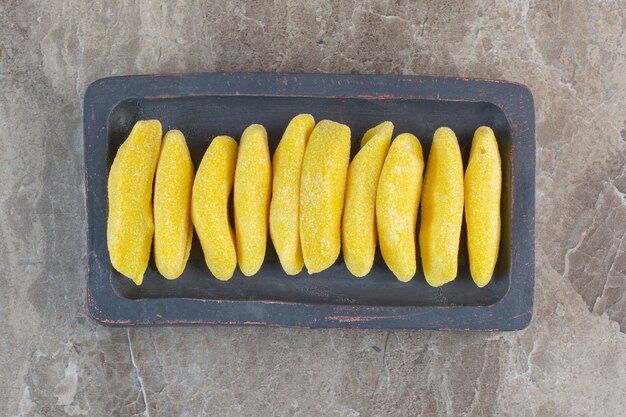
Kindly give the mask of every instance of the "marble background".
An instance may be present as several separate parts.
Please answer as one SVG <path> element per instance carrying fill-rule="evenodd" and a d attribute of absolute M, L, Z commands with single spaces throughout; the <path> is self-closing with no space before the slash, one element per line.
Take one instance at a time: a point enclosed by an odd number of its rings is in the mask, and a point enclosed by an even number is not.
<path fill-rule="evenodd" d="M 300 0 L 235 2 L 171 1 L 108 2 L 3 0 L 0 6 L 0 290 L 0 416 L 199 416 L 411 416 L 415 415 L 480 416 L 619 416 L 626 410 L 626 94 L 625 0 L 540 2 L 438 1 L 375 0 L 331 2 Z M 513 80 L 528 85 L 535 95 L 537 123 L 537 256 L 534 319 L 528 329 L 515 333 L 496 333 L 306 330 L 259 328 L 178 328 L 108 329 L 95 324 L 86 316 L 85 275 L 86 253 L 81 104 L 86 85 L 103 76 L 127 74 L 195 71 L 276 71 L 452 75 Z"/>

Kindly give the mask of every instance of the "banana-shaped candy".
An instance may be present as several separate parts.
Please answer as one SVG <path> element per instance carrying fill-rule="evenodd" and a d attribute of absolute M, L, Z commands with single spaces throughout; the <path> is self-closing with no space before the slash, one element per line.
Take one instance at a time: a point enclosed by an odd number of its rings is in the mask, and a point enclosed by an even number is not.
<path fill-rule="evenodd" d="M 219 136 L 213 139 L 205 154 L 197 171 L 193 186 L 191 210 L 192 220 L 200 241 L 208 268 L 215 277 L 224 281 L 231 278 L 237 265 L 237 258 L 234 232 L 229 222 L 228 207 L 229 197 L 232 189 L 237 157 L 238 145 L 233 138 L 226 136 Z"/>
<path fill-rule="evenodd" d="M 299 225 L 300 203 L 300 179 L 304 154 L 308 140 L 315 123 L 313 116 L 306 114 L 301 114 L 292 119 L 286 129 L 275 151 L 272 163 L 273 172 L 272 185 L 272 194 L 269 218 L 269 230 L 272 241 L 284 271 L 289 275 L 294 275 L 300 272 L 304 264 L 301 247 Z"/>
<path fill-rule="evenodd" d="M 169 130 L 164 137 L 155 176 L 154 195 L 154 222 L 155 226 L 154 239 L 155 262 L 158 270 L 167 279 L 176 279 L 182 274 L 189 256 L 193 233 L 193 227 L 191 222 L 190 207 L 194 173 L 193 163 L 183 134 L 177 130 Z"/>
<path fill-rule="evenodd" d="M 372 269 L 377 243 L 376 214 L 375 210 L 377 189 L 380 175 L 390 144 L 394 125 L 390 122 L 384 122 L 368 130 L 363 137 L 360 150 L 349 165 L 346 188 L 346 193 L 342 225 L 342 248 L 344 260 L 349 271 L 357 277 L 365 276 Z"/>
<path fill-rule="evenodd" d="M 342 124 L 327 120 L 323 120 L 316 125 L 311 134 L 304 154 L 301 178 L 300 201 L 300 232 L 303 258 L 309 274 L 320 272 L 331 266 L 337 259 L 341 249 L 341 221 L 344 203 L 346 179 L 350 155 L 350 128 Z"/>
<path fill-rule="evenodd" d="M 429 285 L 438 287 L 455 279 L 457 275 L 459 245 L 464 203 L 463 168 L 461 153 L 457 139 L 453 131 L 446 127 L 441 127 L 435 132 L 426 168 L 422 198 L 422 213 L 419 237 L 421 255 L 425 278 Z"/>
<path fill-rule="evenodd" d="M 162 129 L 159 120 L 137 121 L 128 137 L 119 149 L 110 169 L 108 181 L 108 193 L 109 211 L 107 223 L 107 243 L 112 265 L 120 273 L 134 281 L 136 285 L 141 285 L 149 261 L 154 229 L 152 199 L 154 175 L 161 147 Z"/>
<path fill-rule="evenodd" d="M 424 164 L 422 149 L 420 142 L 413 134 L 404 133 L 395 138 L 390 147 L 381 172 L 376 197 L 376 217 L 381 253 L 388 267 L 400 281 L 406 282 L 412 279 L 416 272 L 416 223 L 421 193 Z"/>
<path fill-rule="evenodd" d="M 234 180 L 234 213 L 238 262 L 242 273 L 247 276 L 254 275 L 260 268 L 265 258 L 268 228 L 268 216 L 271 193 L 271 179 L 272 175 L 267 133 L 263 126 L 254 124 L 245 129 L 240 140 Z"/>
<path fill-rule="evenodd" d="M 471 276 L 478 287 L 483 287 L 488 284 L 492 277 L 498 256 L 501 228 L 500 204 L 501 196 L 502 178 L 501 159 L 493 129 L 483 126 L 477 129 L 473 138 L 468 165 L 465 175 L 465 215 L 467 227 L 467 238 Z"/>

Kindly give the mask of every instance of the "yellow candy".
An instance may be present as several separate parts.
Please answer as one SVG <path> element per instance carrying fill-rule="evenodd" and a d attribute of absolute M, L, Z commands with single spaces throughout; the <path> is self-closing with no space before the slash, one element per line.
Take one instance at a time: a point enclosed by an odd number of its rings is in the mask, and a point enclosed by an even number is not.
<path fill-rule="evenodd" d="M 226 136 L 220 136 L 213 139 L 205 154 L 197 171 L 193 186 L 191 210 L 192 220 L 199 238 L 205 257 L 206 264 L 211 272 L 216 278 L 225 281 L 231 278 L 237 265 L 237 259 L 234 232 L 229 222 L 228 209 L 229 197 L 232 189 L 237 157 L 238 146 L 233 138 Z"/>
<path fill-rule="evenodd" d="M 350 130 L 348 126 L 324 119 L 316 125 L 311 134 L 304 154 L 301 179 L 300 200 L 300 230 L 303 258 L 309 274 L 317 273 L 331 266 L 336 261 L 341 249 L 341 220 L 344 202 L 346 179 L 350 155 Z"/>
<path fill-rule="evenodd" d="M 502 179 L 501 161 L 497 142 L 493 131 L 488 127 L 482 126 L 477 129 L 473 138 L 468 165 L 465 176 L 465 212 L 470 269 L 472 277 L 478 287 L 484 287 L 491 280 L 498 256 L 501 226 L 500 207 Z"/>
<path fill-rule="evenodd" d="M 342 226 L 342 247 L 344 260 L 349 271 L 357 277 L 365 276 L 372 269 L 376 248 L 377 238 L 375 204 L 379 178 L 390 144 L 394 125 L 390 122 L 384 122 L 367 131 L 361 143 L 361 149 L 349 165 L 346 188 L 346 193 Z"/>
<path fill-rule="evenodd" d="M 169 130 L 164 137 L 155 176 L 154 197 L 154 246 L 156 267 L 166 279 L 176 279 L 182 274 L 189 256 L 191 246 L 193 231 L 190 214 L 191 194 L 194 176 L 194 168 L 184 135 L 179 130 Z"/>
<path fill-rule="evenodd" d="M 307 142 L 315 124 L 314 118 L 308 114 L 302 114 L 293 118 L 287 127 L 283 136 L 274 154 L 272 165 L 273 171 L 273 186 L 269 218 L 269 230 L 273 244 L 283 268 L 288 275 L 294 275 L 300 272 L 304 264 L 301 247 L 299 225 L 300 201 L 300 180 L 303 158 Z"/>
<path fill-rule="evenodd" d="M 457 274 L 459 244 L 463 213 L 464 196 L 463 185 L 463 169 L 461 153 L 457 139 L 453 131 L 445 126 L 436 130 L 427 164 L 422 195 L 422 213 L 419 237 L 421 255 L 424 272 L 428 284 L 434 287 L 438 287 L 456 278 Z"/>
<path fill-rule="evenodd" d="M 107 226 L 107 243 L 112 265 L 119 272 L 134 281 L 136 285 L 141 285 L 149 260 L 154 229 L 152 205 L 152 191 L 154 175 L 161 146 L 162 131 L 160 122 L 155 120 L 137 122 L 126 140 L 119 149 L 111 167 L 108 180 L 108 189 L 109 211 Z"/>
<path fill-rule="evenodd" d="M 244 131 L 240 141 L 234 181 L 234 212 L 238 261 L 242 273 L 247 276 L 253 275 L 260 269 L 265 257 L 268 228 L 268 216 L 271 192 L 271 164 L 266 130 L 261 125 L 253 124 Z"/>
<path fill-rule="evenodd" d="M 421 192 L 424 167 L 422 148 L 418 139 L 412 134 L 405 133 L 396 137 L 392 143 L 384 163 L 379 180 L 376 198 L 376 218 L 382 257 L 390 269 L 399 280 L 405 282 L 410 281 L 416 272 L 416 246 L 415 242 L 416 224 Z"/>

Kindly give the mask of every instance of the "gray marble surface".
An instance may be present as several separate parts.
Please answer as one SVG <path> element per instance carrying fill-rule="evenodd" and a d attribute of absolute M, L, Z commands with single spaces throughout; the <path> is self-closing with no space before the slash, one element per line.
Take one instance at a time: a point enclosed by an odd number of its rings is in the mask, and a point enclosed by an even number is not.
<path fill-rule="evenodd" d="M 626 4 L 623 0 L 542 2 L 432 1 L 421 2 L 374 0 L 333 2 L 286 1 L 228 2 L 176 1 L 106 2 L 7 0 L 0 2 L 0 315 L 0 416 L 200 416 L 491 416 L 621 416 L 626 408 L 626 112 Z M 307 330 L 226 327 L 111 329 L 97 325 L 86 316 L 85 263 L 86 250 L 81 113 L 81 102 L 86 86 L 101 76 L 192 71 L 277 71 L 451 75 L 507 79 L 527 84 L 535 95 L 537 121 L 537 256 L 534 319 L 528 329 L 514 333 L 495 333 Z"/>

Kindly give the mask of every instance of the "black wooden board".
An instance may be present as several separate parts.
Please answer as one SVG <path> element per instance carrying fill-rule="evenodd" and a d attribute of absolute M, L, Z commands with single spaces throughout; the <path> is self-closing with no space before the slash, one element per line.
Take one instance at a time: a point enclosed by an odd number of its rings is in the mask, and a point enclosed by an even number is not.
<path fill-rule="evenodd" d="M 88 228 L 88 303 L 91 316 L 100 323 L 111 325 L 191 324 L 243 324 L 308 327 L 509 330 L 524 328 L 531 319 L 534 282 L 534 224 L 535 166 L 534 107 L 531 92 L 522 85 L 499 81 L 436 77 L 356 75 L 236 73 L 205 73 L 197 74 L 132 76 L 105 78 L 92 83 L 85 94 L 84 111 L 85 168 Z M 212 137 L 226 134 L 238 139 L 246 126 L 258 122 L 266 127 L 272 152 L 291 118 L 300 113 L 311 113 L 317 121 L 328 118 L 346 124 L 352 128 L 352 152 L 353 156 L 365 130 L 388 119 L 395 124 L 394 136 L 405 131 L 419 136 L 426 160 L 435 129 L 444 125 L 455 130 L 466 163 L 474 130 L 483 124 L 495 129 L 503 162 L 502 233 L 500 253 L 493 281 L 483 289 L 477 288 L 470 278 L 464 232 L 461 237 L 458 279 L 437 289 L 426 285 L 418 257 L 418 274 L 408 283 L 400 283 L 387 268 L 378 253 L 371 273 L 363 278 L 352 277 L 340 258 L 332 268 L 315 275 L 286 276 L 269 241 L 266 260 L 257 276 L 246 278 L 238 271 L 227 283 L 215 279 L 206 267 L 198 240 L 194 239 L 191 256 L 182 277 L 170 282 L 159 275 L 152 261 L 139 288 L 112 269 L 106 245 L 107 177 L 115 153 L 138 119 L 159 119 L 165 130 L 178 129 L 185 133 L 196 169 Z"/>

